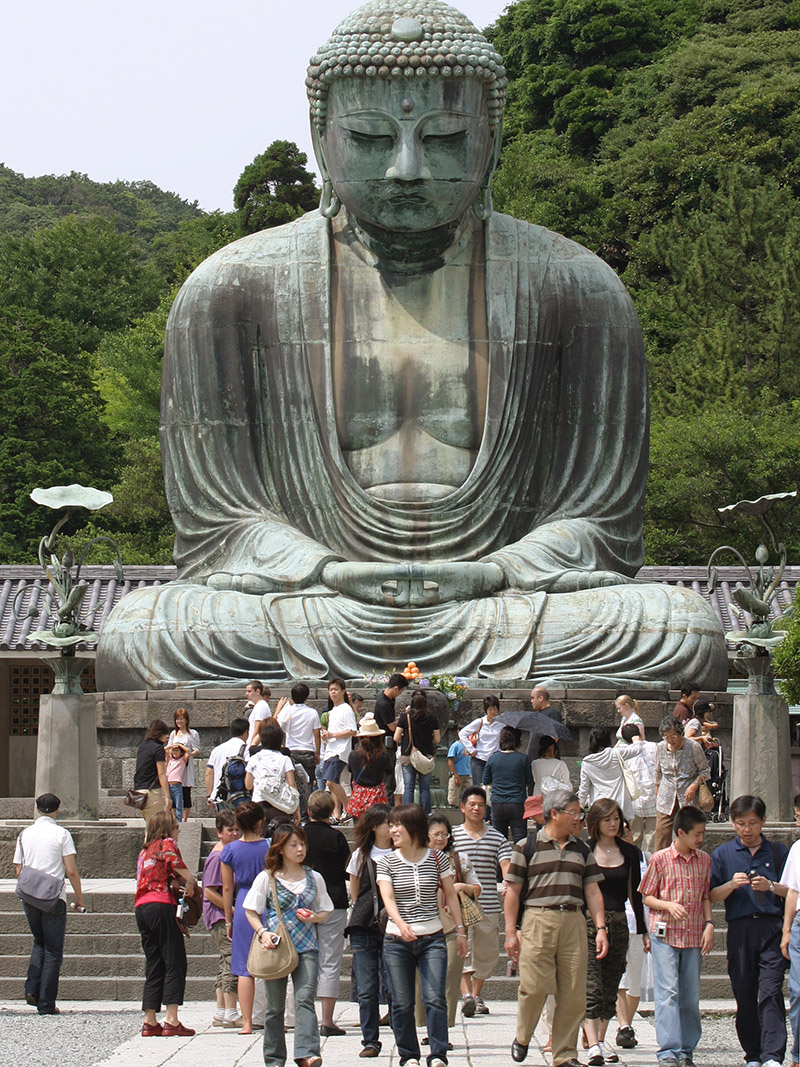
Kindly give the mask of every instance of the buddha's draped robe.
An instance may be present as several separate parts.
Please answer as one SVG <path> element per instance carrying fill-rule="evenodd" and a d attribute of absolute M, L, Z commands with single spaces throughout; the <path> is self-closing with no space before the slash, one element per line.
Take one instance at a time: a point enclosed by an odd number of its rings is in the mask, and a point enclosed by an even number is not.
<path fill-rule="evenodd" d="M 102 689 L 227 684 L 249 677 L 356 677 L 415 659 L 428 673 L 447 672 L 496 681 L 528 679 L 576 685 L 663 687 L 690 678 L 711 689 L 725 684 L 726 660 L 721 628 L 708 604 L 692 591 L 642 583 L 552 593 L 567 580 L 573 590 L 600 570 L 632 577 L 642 563 L 643 504 L 647 469 L 648 402 L 641 332 L 631 301 L 613 270 L 586 249 L 550 231 L 498 214 L 484 224 L 489 371 L 484 436 L 471 472 L 461 486 L 436 501 L 398 504 L 376 499 L 357 484 L 341 453 L 332 397 L 331 224 L 316 213 L 237 241 L 206 260 L 185 283 L 170 313 L 165 350 L 161 436 L 168 503 L 176 526 L 177 581 L 126 595 L 105 625 L 96 662 Z M 412 609 L 365 603 L 326 588 L 319 575 L 328 561 L 419 562 L 495 561 L 505 572 L 508 587 L 492 595 Z"/>

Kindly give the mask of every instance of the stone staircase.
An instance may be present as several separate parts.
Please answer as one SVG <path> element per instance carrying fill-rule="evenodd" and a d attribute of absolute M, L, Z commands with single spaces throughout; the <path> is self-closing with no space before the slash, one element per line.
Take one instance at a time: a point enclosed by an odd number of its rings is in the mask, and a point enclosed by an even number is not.
<path fill-rule="evenodd" d="M 88 912 L 84 915 L 69 912 L 59 996 L 65 1000 L 137 1001 L 141 998 L 144 963 L 133 907 L 133 880 L 88 880 L 83 889 Z M 0 881 L 0 1000 L 21 1000 L 31 945 L 31 939 L 20 903 L 14 892 L 14 882 L 10 879 Z M 201 921 L 187 940 L 188 969 L 186 1001 L 213 1001 L 217 958 L 212 942 Z M 713 910 L 717 927 L 714 950 L 704 961 L 701 982 L 702 999 L 729 999 L 731 995 L 726 969 L 724 911 L 720 905 Z M 490 1000 L 515 1000 L 517 993 L 517 978 L 507 976 L 508 958 L 502 953 L 493 975 L 486 983 L 484 997 Z M 340 998 L 348 1001 L 351 958 L 346 948 L 342 970 Z M 498 935 L 502 943 L 502 924 L 498 922 Z"/>

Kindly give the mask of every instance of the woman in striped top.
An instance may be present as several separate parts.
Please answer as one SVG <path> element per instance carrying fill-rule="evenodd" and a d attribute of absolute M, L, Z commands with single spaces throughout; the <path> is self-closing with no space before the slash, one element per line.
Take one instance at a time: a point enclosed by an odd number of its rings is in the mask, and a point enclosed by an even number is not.
<path fill-rule="evenodd" d="M 447 964 L 447 952 L 438 905 L 438 891 L 440 884 L 451 915 L 460 916 L 460 907 L 455 889 L 449 856 L 427 847 L 428 823 L 425 813 L 418 805 L 408 804 L 391 809 L 388 820 L 395 852 L 379 858 L 377 880 L 388 916 L 384 947 L 384 960 L 391 993 L 391 1021 L 401 1067 L 419 1067 L 420 1048 L 414 1021 L 415 977 L 419 971 L 431 1057 L 428 1067 L 444 1067 L 447 1063 L 448 1028 L 445 992 Z M 464 956 L 467 944 L 465 928 L 460 924 L 456 927 L 458 955 Z"/>

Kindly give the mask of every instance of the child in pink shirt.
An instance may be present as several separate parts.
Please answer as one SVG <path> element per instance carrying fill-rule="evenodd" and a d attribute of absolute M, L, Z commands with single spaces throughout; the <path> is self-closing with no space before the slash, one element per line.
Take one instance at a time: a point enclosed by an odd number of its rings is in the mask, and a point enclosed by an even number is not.
<path fill-rule="evenodd" d="M 164 748 L 167 756 L 166 775 L 171 799 L 177 820 L 181 823 L 183 816 L 183 781 L 186 762 L 187 748 L 179 742 L 173 742 L 173 744 Z"/>

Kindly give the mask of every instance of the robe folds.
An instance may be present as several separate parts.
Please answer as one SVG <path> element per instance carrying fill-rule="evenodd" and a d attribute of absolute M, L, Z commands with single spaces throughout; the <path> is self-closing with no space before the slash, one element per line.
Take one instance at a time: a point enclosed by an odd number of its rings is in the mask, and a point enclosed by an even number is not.
<path fill-rule="evenodd" d="M 476 679 L 664 688 L 691 676 L 708 689 L 725 685 L 726 657 L 721 628 L 707 602 L 691 591 L 632 582 L 643 558 L 642 526 L 648 443 L 647 381 L 641 331 L 630 299 L 613 270 L 586 249 L 550 231 L 496 213 L 484 226 L 489 367 L 485 423 L 477 458 L 462 485 L 436 500 L 403 504 L 377 499 L 359 486 L 344 461 L 337 431 L 332 384 L 331 223 L 316 213 L 243 239 L 215 253 L 189 277 L 170 312 L 165 349 L 161 436 L 168 504 L 176 526 L 178 581 L 126 595 L 105 624 L 98 652 L 97 673 L 104 690 L 231 683 L 250 677 L 356 677 L 416 659 L 428 673 L 449 672 Z M 423 563 L 496 562 L 506 575 L 506 588 L 493 594 L 414 609 L 364 603 L 325 587 L 320 571 L 330 561 Z M 596 572 L 613 572 L 618 584 L 592 589 Z"/>

